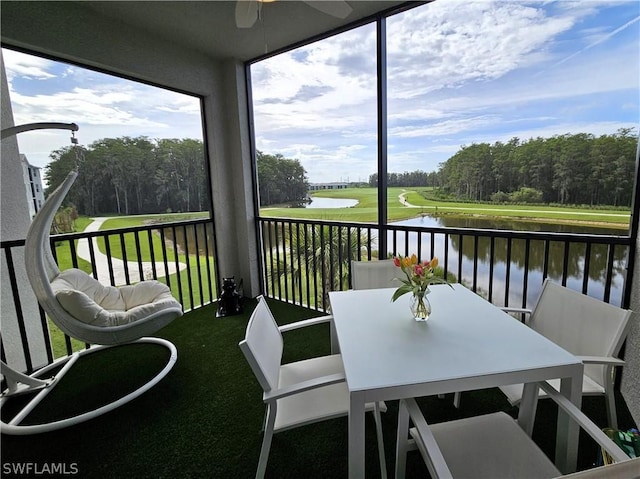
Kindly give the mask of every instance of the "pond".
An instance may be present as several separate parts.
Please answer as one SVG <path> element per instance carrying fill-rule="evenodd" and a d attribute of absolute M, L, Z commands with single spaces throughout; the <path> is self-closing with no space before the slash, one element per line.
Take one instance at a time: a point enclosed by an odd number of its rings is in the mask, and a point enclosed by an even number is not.
<path fill-rule="evenodd" d="M 306 204 L 306 208 L 348 208 L 356 206 L 358 204 L 358 200 L 353 199 L 335 198 L 311 197 L 311 203 Z"/>
<path fill-rule="evenodd" d="M 625 235 L 627 231 L 621 229 L 555 224 L 526 221 L 517 221 L 474 218 L 433 217 L 426 216 L 393 223 L 395 225 L 426 227 L 441 227 L 556 232 L 613 235 Z M 521 306 L 525 279 L 525 269 L 528 269 L 527 282 L 527 306 L 531 307 L 539 295 L 543 281 L 544 259 L 544 242 L 532 240 L 527 260 L 524 240 L 513 240 L 509 265 L 509 306 Z M 475 246 L 473 238 L 464 236 L 461 246 L 460 235 L 450 235 L 448 239 L 448 271 L 457 275 L 460 256 L 462 277 L 466 285 L 471 285 L 473 280 L 474 257 L 477 253 L 477 286 L 479 291 L 487 293 L 490 281 L 491 245 L 490 238 L 481 237 Z M 595 245 L 591 247 L 589 274 L 588 294 L 599 299 L 604 299 L 608 248 L 602 245 Z M 494 248 L 493 283 L 493 301 L 497 304 L 505 304 L 507 269 L 507 240 L 496 238 Z M 567 264 L 567 286 L 581 292 L 585 260 L 585 246 L 570 245 Z M 617 247 L 614 252 L 614 259 L 610 303 L 621 304 L 626 256 L 625 248 Z M 564 242 L 550 242 L 547 270 L 548 277 L 555 282 L 561 283 L 564 264 Z M 417 252 L 420 240 L 420 251 L 431 253 L 431 235 L 426 233 L 418 237 L 417 233 L 410 233 L 408 238 L 409 252 Z M 443 263 L 445 247 L 443 235 L 435 235 L 434 254 Z M 395 237 L 399 250 L 404 251 L 405 232 L 398 232 Z M 393 248 L 393 232 L 388 235 L 389 250 Z"/>

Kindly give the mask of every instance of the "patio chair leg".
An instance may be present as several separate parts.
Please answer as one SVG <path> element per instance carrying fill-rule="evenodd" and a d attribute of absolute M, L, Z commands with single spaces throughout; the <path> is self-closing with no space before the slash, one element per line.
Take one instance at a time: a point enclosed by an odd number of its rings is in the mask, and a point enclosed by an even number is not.
<path fill-rule="evenodd" d="M 605 399 L 607 411 L 607 416 L 609 427 L 616 429 L 618 428 L 617 419 L 617 415 L 615 399 L 614 388 L 614 376 L 615 370 L 612 366 L 605 369 Z"/>
<path fill-rule="evenodd" d="M 454 407 L 458 409 L 460 408 L 461 396 L 461 392 L 456 392 L 454 395 L 453 403 Z"/>
<path fill-rule="evenodd" d="M 273 435 L 276 412 L 276 404 L 269 404 L 267 407 L 267 414 L 265 423 L 263 440 L 260 455 L 258 466 L 256 473 L 256 479 L 263 479 L 265 475 Z"/>
<path fill-rule="evenodd" d="M 377 438 L 379 455 L 381 474 L 382 479 L 387 479 L 386 460 L 381 420 L 380 406 L 380 402 L 375 402 L 374 407 L 374 417 L 375 421 Z"/>

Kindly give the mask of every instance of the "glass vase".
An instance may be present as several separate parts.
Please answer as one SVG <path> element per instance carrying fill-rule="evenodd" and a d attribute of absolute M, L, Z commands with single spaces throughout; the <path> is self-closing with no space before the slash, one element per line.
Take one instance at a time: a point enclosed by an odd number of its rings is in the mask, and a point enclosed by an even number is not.
<path fill-rule="evenodd" d="M 429 292 L 429 289 L 424 292 L 418 293 L 413 295 L 410 308 L 416 322 L 417 321 L 427 321 L 431 314 L 432 308 L 427 296 Z"/>

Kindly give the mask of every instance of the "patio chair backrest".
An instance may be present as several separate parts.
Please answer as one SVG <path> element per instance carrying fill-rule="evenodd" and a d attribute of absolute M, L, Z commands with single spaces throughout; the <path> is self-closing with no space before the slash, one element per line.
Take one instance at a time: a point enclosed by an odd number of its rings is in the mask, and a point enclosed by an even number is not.
<path fill-rule="evenodd" d="M 393 260 L 361 261 L 357 261 L 353 260 L 351 264 L 352 266 L 352 287 L 357 290 L 366 289 L 399 287 L 400 283 L 393 280 L 402 274 L 401 270 L 395 266 Z"/>
<path fill-rule="evenodd" d="M 529 321 L 529 326 L 558 345 L 577 356 L 617 356 L 626 336 L 630 324 L 629 320 L 631 312 L 580 293 L 547 280 Z M 586 364 L 585 374 L 601 385 L 605 386 L 604 365 Z"/>
<path fill-rule="evenodd" d="M 239 345 L 259 383 L 265 392 L 278 388 L 280 367 L 283 349 L 283 339 L 281 333 L 264 297 L 259 295 L 257 305 L 251 316 L 246 329 L 245 338 Z"/>

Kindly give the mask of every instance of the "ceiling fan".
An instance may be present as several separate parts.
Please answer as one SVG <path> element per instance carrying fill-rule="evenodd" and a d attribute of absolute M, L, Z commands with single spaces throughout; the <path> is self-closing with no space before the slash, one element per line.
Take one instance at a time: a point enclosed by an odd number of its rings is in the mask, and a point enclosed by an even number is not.
<path fill-rule="evenodd" d="M 278 0 L 237 0 L 235 12 L 236 26 L 239 28 L 251 28 L 261 16 L 262 4 L 276 1 Z M 353 10 L 347 2 L 342 0 L 320 1 L 309 0 L 304 2 L 315 9 L 329 15 L 343 19 L 347 17 Z"/>

